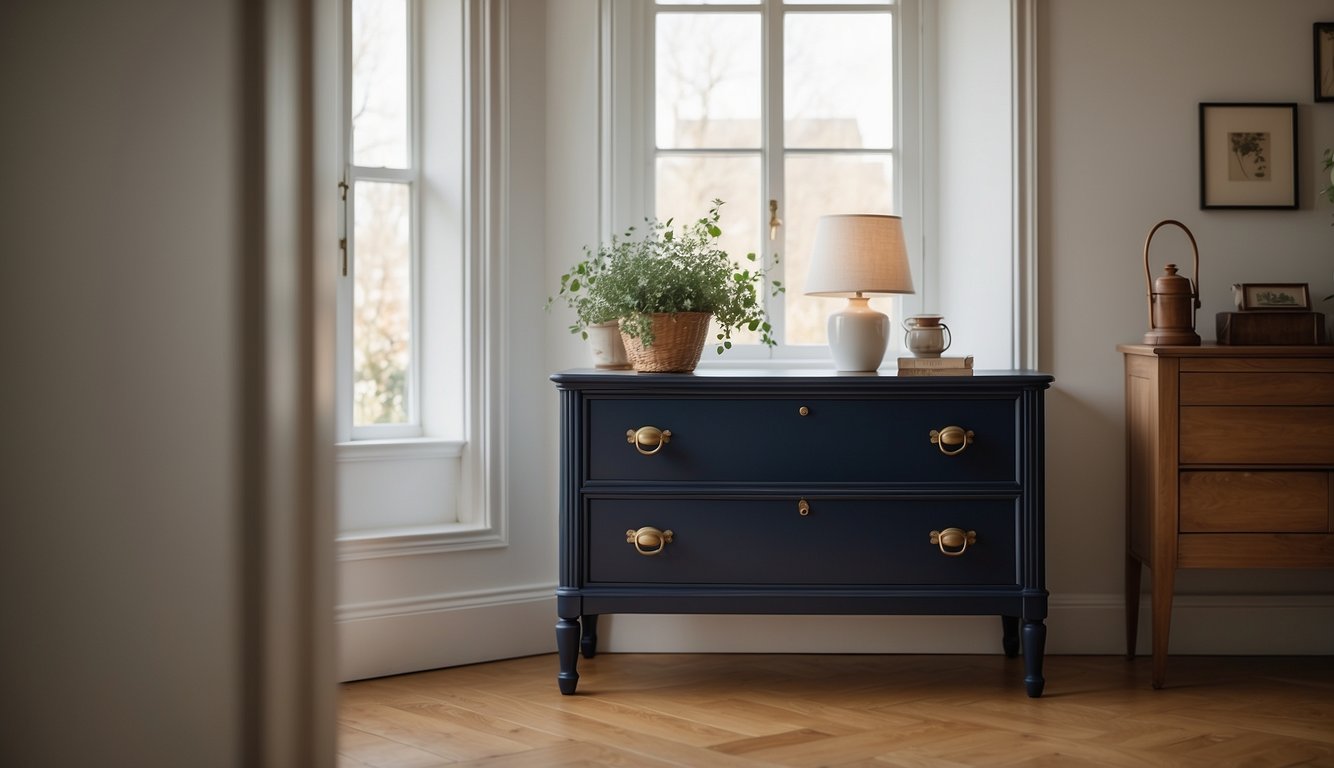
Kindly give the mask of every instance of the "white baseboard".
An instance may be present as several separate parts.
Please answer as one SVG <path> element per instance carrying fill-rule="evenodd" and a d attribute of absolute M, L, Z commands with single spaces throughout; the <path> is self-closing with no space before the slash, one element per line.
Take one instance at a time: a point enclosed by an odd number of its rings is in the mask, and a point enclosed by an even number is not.
<path fill-rule="evenodd" d="M 553 652 L 555 615 L 554 586 L 532 585 L 510 589 L 454 595 L 440 595 L 340 607 L 339 614 L 339 679 L 345 681 Z M 599 649 L 614 652 L 713 653 L 919 653 L 987 654 L 1000 653 L 1000 623 L 996 617 L 936 616 L 627 615 L 604 616 L 599 625 Z M 1170 653 L 1186 655 L 1334 655 L 1334 595 L 1182 596 L 1175 598 Z M 1124 615 L 1120 595 L 1063 595 L 1050 598 L 1046 651 L 1050 654 L 1124 654 Z M 1138 652 L 1149 653 L 1150 611 L 1146 597 L 1141 607 Z"/>
<path fill-rule="evenodd" d="M 555 584 L 446 595 L 437 595 L 344 606 L 338 609 L 338 680 L 347 681 L 554 652 Z"/>
<path fill-rule="evenodd" d="M 969 616 L 750 616 L 728 615 L 617 615 L 603 618 L 599 626 L 601 648 L 614 652 L 895 653 L 999 653 L 1001 629 L 998 618 Z M 1334 655 L 1334 595 L 1268 596 L 1182 596 L 1175 598 L 1169 652 L 1188 655 Z M 1123 599 L 1118 595 L 1064 595 L 1050 598 L 1046 652 L 1052 654 L 1121 654 L 1125 653 Z M 1150 611 L 1147 596 L 1141 608 L 1137 651 L 1142 654 L 1150 652 Z"/>

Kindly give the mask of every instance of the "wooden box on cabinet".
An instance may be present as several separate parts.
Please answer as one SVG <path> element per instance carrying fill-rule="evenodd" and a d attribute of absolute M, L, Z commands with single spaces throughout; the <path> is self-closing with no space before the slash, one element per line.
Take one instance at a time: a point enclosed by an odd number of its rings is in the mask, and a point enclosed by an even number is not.
<path fill-rule="evenodd" d="M 1028 372 L 979 374 L 969 378 L 907 378 L 814 371 L 733 372 L 704 371 L 686 375 L 579 371 L 553 375 L 561 396 L 560 584 L 557 592 L 559 685 L 564 694 L 576 691 L 578 651 L 591 658 L 596 652 L 598 615 L 608 613 L 906 614 L 976 614 L 1001 616 L 1002 649 L 1013 657 L 1023 647 L 1027 693 L 1039 696 L 1047 603 L 1043 562 L 1043 394 L 1052 377 Z"/>
<path fill-rule="evenodd" d="M 1164 685 L 1175 570 L 1181 568 L 1334 568 L 1334 348 L 1311 346 L 1220 346 L 1160 347 L 1123 344 L 1117 348 L 1124 354 L 1127 444 L 1127 546 L 1125 592 L 1127 653 L 1135 655 L 1142 563 L 1151 569 L 1153 685 Z"/>

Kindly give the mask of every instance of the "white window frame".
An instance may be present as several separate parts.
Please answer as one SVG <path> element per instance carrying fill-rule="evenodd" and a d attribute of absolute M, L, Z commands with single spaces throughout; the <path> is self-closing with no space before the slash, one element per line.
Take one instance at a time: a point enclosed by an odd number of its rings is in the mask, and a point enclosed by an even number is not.
<path fill-rule="evenodd" d="M 903 219 L 916 293 L 899 297 L 898 310 L 903 317 L 939 304 L 942 292 L 952 290 L 936 266 L 939 227 L 952 225 L 935 205 L 941 183 L 936 174 L 936 74 L 942 52 L 934 42 L 935 5 L 923 0 L 895 0 L 893 5 L 896 64 L 895 123 L 893 143 L 895 198 Z M 653 214 L 654 132 L 653 105 L 653 2 L 649 0 L 601 0 L 601 119 L 602 133 L 600 231 L 604 238 Z M 1019 369 L 1037 369 L 1036 83 L 1035 0 L 1008 0 L 1010 20 L 1010 121 L 1012 125 L 1010 212 L 1012 241 L 1009 245 L 1012 273 L 1009 366 Z M 737 345 L 719 360 L 701 359 L 701 366 L 732 367 L 822 367 L 831 360 L 827 346 L 782 345 L 772 350 L 759 345 Z M 833 8 L 864 12 L 868 6 L 797 6 L 796 10 L 821 11 Z M 757 11 L 756 5 L 723 6 L 710 4 L 697 10 Z M 887 362 L 902 350 L 902 338 L 897 333 L 886 356 Z M 766 103 L 774 103 L 772 89 L 782 87 L 780 78 L 770 78 Z M 781 18 L 779 23 L 771 23 L 765 34 L 782 36 Z M 782 165 L 783 150 L 770 153 L 771 164 Z M 763 202 L 773 196 L 766 187 Z"/>
<path fill-rule="evenodd" d="M 430 522 L 382 525 L 340 525 L 338 556 L 349 560 L 506 546 L 507 526 L 503 492 L 506 470 L 498 436 L 504 420 L 499 410 L 505 361 L 499 352 L 505 292 L 500 288 L 508 258 L 499 222 L 502 212 L 496 179 L 504 171 L 504 115 L 498 108 L 507 90 L 501 62 L 507 4 L 493 0 L 409 0 L 411 172 L 352 168 L 350 161 L 350 0 L 343 0 L 340 93 L 345 167 L 351 179 L 413 180 L 413 354 L 413 425 L 352 425 L 352 253 L 347 277 L 340 277 L 338 300 L 335 455 L 340 477 L 340 505 L 344 500 L 346 478 L 356 476 L 362 482 L 394 484 L 403 471 L 452 478 L 446 494 L 452 507 Z M 449 135 L 447 151 L 424 151 L 419 137 Z M 460 205 L 445 216 L 430 204 L 427 189 Z M 435 86 L 421 70 L 425 56 L 432 56 L 431 71 L 447 71 Z M 350 214 L 340 225 L 349 249 L 352 223 Z M 435 103 L 423 102 L 427 90 Z"/>
<path fill-rule="evenodd" d="M 775 197 L 780 203 L 780 219 L 787 195 L 774 191 L 783 188 L 787 155 L 846 154 L 846 150 L 790 149 L 783 146 L 781 109 L 783 93 L 782 51 L 785 13 L 811 12 L 881 12 L 891 15 L 895 50 L 895 129 L 889 150 L 871 149 L 864 153 L 890 155 L 894 171 L 894 199 L 900 203 L 914 276 L 922 275 L 923 247 L 911 247 L 915 236 L 920 244 L 921 176 L 917 156 L 903 153 L 904 115 L 919 115 L 916 37 L 902 34 L 906 19 L 915 28 L 915 0 L 902 0 L 888 5 L 842 4 L 785 6 L 777 0 L 762 0 L 757 4 L 722 4 L 663 6 L 663 13 L 748 13 L 761 15 L 763 134 L 761 149 L 761 209 L 753 213 L 761 222 L 768 218 L 768 200 Z M 654 214 L 656 148 L 654 82 L 655 35 L 654 16 L 658 10 L 653 0 L 603 0 L 604 58 L 613 64 L 603 69 L 603 124 L 611 141 L 604 144 L 602 230 L 604 238 Z M 776 365 L 824 365 L 832 359 L 827 345 L 792 345 L 781 342 L 774 349 L 758 344 L 737 344 L 720 360 L 706 354 L 699 363 L 706 367 L 750 366 L 760 362 Z M 761 239 L 760 248 L 771 278 L 787 283 L 783 258 L 785 232 L 780 228 L 777 240 Z M 898 311 L 906 316 L 920 310 L 921 295 L 899 296 Z M 786 322 L 783 312 L 770 312 L 777 338 L 785 339 Z M 636 45 L 624 45 L 625 40 L 637 40 Z"/>

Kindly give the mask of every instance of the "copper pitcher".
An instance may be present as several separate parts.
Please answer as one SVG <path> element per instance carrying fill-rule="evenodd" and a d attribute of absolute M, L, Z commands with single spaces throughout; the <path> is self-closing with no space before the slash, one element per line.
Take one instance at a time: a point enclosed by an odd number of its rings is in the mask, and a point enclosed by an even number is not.
<path fill-rule="evenodd" d="M 1201 344 L 1201 338 L 1195 331 L 1195 310 L 1201 306 L 1198 285 L 1198 247 L 1191 231 L 1183 224 L 1174 220 L 1164 220 L 1155 225 L 1150 231 L 1145 241 L 1143 257 L 1148 288 L 1150 331 L 1144 335 L 1144 344 L 1159 346 L 1168 345 L 1197 346 Z M 1194 252 L 1194 279 L 1179 275 L 1177 265 L 1170 263 L 1165 266 L 1164 273 L 1155 279 L 1151 276 L 1148 263 L 1150 243 L 1158 229 L 1169 224 L 1179 227 L 1187 234 Z"/>

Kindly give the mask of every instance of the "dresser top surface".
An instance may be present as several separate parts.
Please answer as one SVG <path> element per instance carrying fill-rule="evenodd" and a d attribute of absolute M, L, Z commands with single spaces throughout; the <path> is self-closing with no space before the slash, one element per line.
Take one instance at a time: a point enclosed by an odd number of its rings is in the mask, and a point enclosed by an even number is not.
<path fill-rule="evenodd" d="M 1197 346 L 1160 346 L 1140 344 L 1117 344 L 1117 350 L 1125 354 L 1164 357 L 1269 357 L 1334 358 L 1334 346 L 1328 345 L 1277 346 L 1267 345 L 1220 345 L 1214 342 L 1206 342 Z"/>
<path fill-rule="evenodd" d="M 842 372 L 825 369 L 698 369 L 692 373 L 641 373 L 625 370 L 576 369 L 555 373 L 550 378 L 561 388 L 568 389 L 633 387 L 646 389 L 663 388 L 787 388 L 806 387 L 835 388 L 848 391 L 907 392 L 955 391 L 1006 388 L 1047 388 L 1054 379 L 1050 374 L 1023 370 L 976 370 L 972 376 L 898 376 L 895 370 L 862 373 Z"/>

